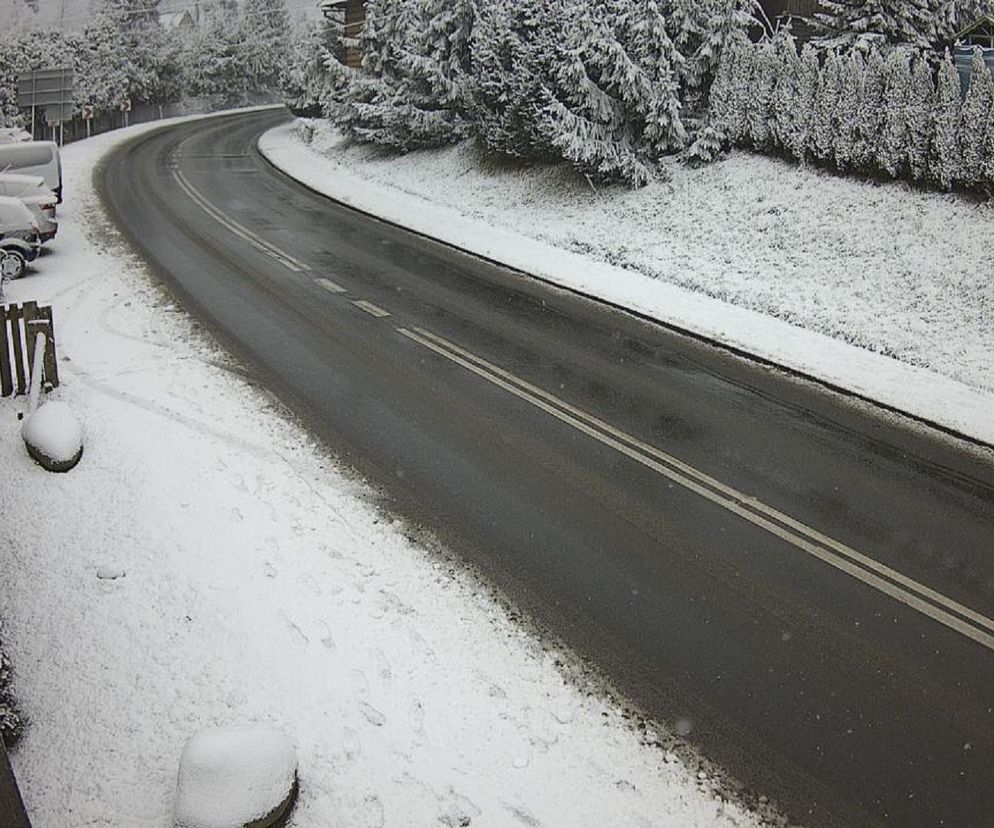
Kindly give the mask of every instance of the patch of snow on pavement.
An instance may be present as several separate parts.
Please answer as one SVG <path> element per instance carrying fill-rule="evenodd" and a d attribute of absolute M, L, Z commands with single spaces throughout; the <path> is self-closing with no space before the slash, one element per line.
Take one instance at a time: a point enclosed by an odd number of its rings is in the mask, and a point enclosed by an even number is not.
<path fill-rule="evenodd" d="M 58 238 L 25 279 L 10 285 L 8 300 L 51 302 L 54 308 L 62 384 L 52 395 L 69 403 L 84 424 L 88 444 L 81 463 L 67 475 L 49 475 L 29 460 L 15 420 L 24 400 L 0 400 L 3 461 L 0 611 L 16 671 L 15 686 L 31 724 L 12 760 L 36 826 L 103 825 L 157 828 L 171 824 L 179 758 L 188 736 L 207 726 L 269 723 L 284 731 L 297 748 L 301 789 L 291 826 L 531 825 L 536 826 L 756 826 L 759 818 L 720 798 L 713 781 L 629 729 L 622 709 L 568 682 L 548 650 L 511 621 L 478 583 L 416 546 L 369 504 L 364 488 L 346 478 L 329 458 L 180 313 L 108 226 L 90 182 L 93 167 L 112 146 L 157 124 L 104 135 L 64 148 L 66 192 Z"/>
<path fill-rule="evenodd" d="M 994 253 L 994 208 L 955 196 L 913 191 L 899 184 L 864 183 L 741 152 L 699 171 L 673 164 L 673 180 L 636 191 L 614 186 L 595 190 L 565 165 L 515 166 L 483 157 L 470 141 L 447 149 L 398 155 L 348 143 L 324 121 L 300 121 L 270 130 L 259 142 L 270 162 L 319 192 L 385 219 L 566 287 L 717 341 L 879 403 L 987 443 L 994 444 L 994 285 L 989 275 Z"/>

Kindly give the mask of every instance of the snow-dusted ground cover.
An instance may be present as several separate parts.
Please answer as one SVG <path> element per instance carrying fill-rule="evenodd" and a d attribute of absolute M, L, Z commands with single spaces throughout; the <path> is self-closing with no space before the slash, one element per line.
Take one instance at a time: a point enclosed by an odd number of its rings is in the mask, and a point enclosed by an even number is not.
<path fill-rule="evenodd" d="M 24 400 L 0 400 L 0 446 L 3 453 L 0 611 L 29 728 L 13 759 L 31 815 L 38 826 L 170 826 L 179 760 L 186 739 L 204 726 L 255 723 L 279 726 L 297 746 L 301 789 L 292 826 L 708 826 L 755 826 L 759 819 L 717 795 L 715 776 L 679 759 L 663 734 L 634 732 L 621 705 L 568 678 L 557 653 L 508 619 L 496 598 L 439 552 L 425 551 L 368 500 L 366 493 L 181 313 L 108 227 L 89 180 L 94 163 L 116 142 L 155 125 L 144 125 L 65 148 L 66 195 L 59 237 L 31 275 L 9 286 L 8 299 L 53 303 L 63 385 L 52 395 L 69 403 L 84 424 L 86 451 L 78 467 L 64 476 L 45 473 L 26 456 L 16 415 Z"/>
<path fill-rule="evenodd" d="M 990 279 L 994 249 L 994 208 L 988 203 L 843 178 L 740 152 L 700 171 L 673 164 L 673 180 L 635 191 L 620 187 L 594 189 L 564 164 L 521 168 L 485 159 L 470 141 L 448 149 L 397 156 L 346 143 L 326 122 L 300 122 L 268 132 L 259 144 L 271 162 L 324 193 L 375 214 L 555 282 L 730 345 L 870 399 L 994 444 L 994 279 Z"/>

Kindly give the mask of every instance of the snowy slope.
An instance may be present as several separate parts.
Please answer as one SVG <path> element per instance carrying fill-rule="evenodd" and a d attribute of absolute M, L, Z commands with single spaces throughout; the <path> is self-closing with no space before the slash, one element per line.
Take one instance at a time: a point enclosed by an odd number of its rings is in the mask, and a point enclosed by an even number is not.
<path fill-rule="evenodd" d="M 634 191 L 619 187 L 596 190 L 563 165 L 521 167 L 484 159 L 470 142 L 449 149 L 392 156 L 371 148 L 346 144 L 325 122 L 302 122 L 270 131 L 259 145 L 274 164 L 316 189 L 353 206 L 559 284 L 712 339 L 983 442 L 994 444 L 994 281 L 989 276 L 994 255 L 994 208 L 959 198 L 840 178 L 743 153 L 699 171 L 673 165 L 673 180 Z"/>
<path fill-rule="evenodd" d="M 186 738 L 205 725 L 273 723 L 297 744 L 301 795 L 291 826 L 607 826 L 757 826 L 759 819 L 719 797 L 714 773 L 678 759 L 670 736 L 634 732 L 622 707 L 569 678 L 568 657 L 547 648 L 509 619 L 486 588 L 439 555 L 427 551 L 368 501 L 369 492 L 355 482 L 191 323 L 119 241 L 103 253 L 96 242 L 115 237 L 95 197 L 90 178 L 94 164 L 113 144 L 154 124 L 75 143 L 63 152 L 67 194 L 59 237 L 32 275 L 8 287 L 8 299 L 49 301 L 54 306 L 63 384 L 53 395 L 70 403 L 84 424 L 86 449 L 81 465 L 67 475 L 47 475 L 24 452 L 15 415 L 24 401 L 0 400 L 0 445 L 3 455 L 0 610 L 16 671 L 15 685 L 32 725 L 13 759 L 35 826 L 102 825 L 157 828 L 171 824 L 177 765 Z"/>

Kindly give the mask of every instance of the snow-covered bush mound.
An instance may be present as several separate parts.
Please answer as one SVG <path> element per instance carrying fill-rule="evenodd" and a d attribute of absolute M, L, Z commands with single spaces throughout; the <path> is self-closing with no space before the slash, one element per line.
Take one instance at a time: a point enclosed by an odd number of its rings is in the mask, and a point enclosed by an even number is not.
<path fill-rule="evenodd" d="M 81 457 L 83 450 L 83 438 L 81 425 L 67 404 L 60 401 L 52 401 L 41 406 L 27 419 L 22 428 L 22 435 L 30 455 L 41 465 L 48 470 L 62 472 L 67 471 L 74 467 Z"/>
<path fill-rule="evenodd" d="M 205 729 L 191 737 L 184 748 L 179 767 L 175 813 L 175 828 L 266 828 L 279 823 L 287 814 L 295 797 L 297 785 L 297 763 L 295 749 L 287 737 L 278 729 L 262 726 L 231 726 Z"/>

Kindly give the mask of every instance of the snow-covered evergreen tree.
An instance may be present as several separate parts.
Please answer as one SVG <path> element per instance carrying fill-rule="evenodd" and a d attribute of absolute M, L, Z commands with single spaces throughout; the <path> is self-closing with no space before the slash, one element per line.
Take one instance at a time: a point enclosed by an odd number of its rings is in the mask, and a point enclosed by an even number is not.
<path fill-rule="evenodd" d="M 885 86 L 884 60 L 879 49 L 871 49 L 867 59 L 864 76 L 864 86 L 856 126 L 856 138 L 852 156 L 853 170 L 871 172 L 877 156 L 877 148 L 883 117 Z"/>
<path fill-rule="evenodd" d="M 859 117 L 864 88 L 865 63 L 859 51 L 853 51 L 841 58 L 840 67 L 840 83 L 838 101 L 833 119 L 834 136 L 833 147 L 833 154 L 836 166 L 841 170 L 852 169 Z"/>
<path fill-rule="evenodd" d="M 929 135 L 934 106 L 935 88 L 930 65 L 923 55 L 914 55 L 907 104 L 907 164 L 912 179 L 918 181 L 924 180 L 927 166 Z"/>
<path fill-rule="evenodd" d="M 771 129 L 774 145 L 783 152 L 792 152 L 796 111 L 795 102 L 797 91 L 796 87 L 800 63 L 795 40 L 787 31 L 777 37 L 776 59 L 777 75 L 772 94 L 771 109 Z"/>
<path fill-rule="evenodd" d="M 778 75 L 778 64 L 777 43 L 767 40 L 753 47 L 754 55 L 752 70 L 752 93 L 746 103 L 746 130 L 749 142 L 754 149 L 768 149 L 773 143 L 771 127 L 772 115 L 773 95 Z"/>
<path fill-rule="evenodd" d="M 241 9 L 243 37 L 241 63 L 248 75 L 246 79 L 247 86 L 257 95 L 264 95 L 281 88 L 289 67 L 287 59 L 288 46 L 291 42 L 291 28 L 285 0 L 244 0 Z"/>
<path fill-rule="evenodd" d="M 835 117 L 839 102 L 841 79 L 841 68 L 838 53 L 833 50 L 828 52 L 820 71 L 816 87 L 810 132 L 811 136 L 809 146 L 811 154 L 818 160 L 822 162 L 834 161 L 835 133 Z"/>
<path fill-rule="evenodd" d="M 360 72 L 329 61 L 328 68 L 342 76 L 332 81 L 344 84 L 345 90 L 340 100 L 332 103 L 329 115 L 346 134 L 358 140 L 408 150 L 410 100 L 406 93 L 405 57 L 410 51 L 418 20 L 416 0 L 367 0 L 365 21 L 357 42 L 363 56 Z"/>
<path fill-rule="evenodd" d="M 950 9 L 954 0 L 819 0 L 820 11 L 814 15 L 813 21 L 820 32 L 815 41 L 825 47 L 846 51 L 854 48 L 867 54 L 871 49 L 893 44 L 907 44 L 919 49 L 930 49 L 950 34 Z"/>
<path fill-rule="evenodd" d="M 881 171 L 892 177 L 898 177 L 905 172 L 908 152 L 909 138 L 908 124 L 909 116 L 908 104 L 911 78 L 907 52 L 895 50 L 889 54 L 884 66 L 884 106 L 876 154 L 876 166 Z"/>
<path fill-rule="evenodd" d="M 236 11 L 217 6 L 208 10 L 202 15 L 200 24 L 184 51 L 182 62 L 186 88 L 193 97 L 208 99 L 213 106 L 238 105 L 246 102 L 250 88 L 247 82 L 249 74 L 243 60 L 244 54 L 242 48 L 245 38 L 241 20 Z"/>
<path fill-rule="evenodd" d="M 724 52 L 710 90 L 707 109 L 707 119 L 703 129 L 699 131 L 687 154 L 688 162 L 694 164 L 710 163 L 716 159 L 721 152 L 729 146 L 729 122 L 734 101 L 734 87 L 736 50 L 733 46 Z"/>
<path fill-rule="evenodd" d="M 557 91 L 557 75 L 566 58 L 564 54 L 564 10 L 560 0 L 487 0 L 481 4 L 471 39 L 471 59 L 473 83 L 471 110 L 477 133 L 486 147 L 497 153 L 520 158 L 550 158 L 558 155 L 543 129 L 544 111 Z"/>
<path fill-rule="evenodd" d="M 984 183 L 985 161 L 985 149 L 989 115 L 994 103 L 994 81 L 984 62 L 982 50 L 978 47 L 974 52 L 970 85 L 967 95 L 962 107 L 959 128 L 959 143 L 961 155 L 961 179 L 967 186 L 978 187 Z"/>
<path fill-rule="evenodd" d="M 174 88 L 161 61 L 166 51 L 167 37 L 159 19 L 159 0 L 95 0 L 91 24 L 85 29 L 85 36 L 92 48 L 106 56 L 107 60 L 101 63 L 94 62 L 92 69 L 111 75 L 123 74 L 128 80 L 124 96 L 136 101 L 161 101 L 166 99 L 165 90 Z"/>
<path fill-rule="evenodd" d="M 680 116 L 677 69 L 682 60 L 669 37 L 661 10 L 655 0 L 627 0 L 621 3 L 590 3 L 573 0 L 567 8 L 567 52 L 557 80 L 562 97 L 551 95 L 542 122 L 552 145 L 584 173 L 602 180 L 622 180 L 636 186 L 646 183 L 652 174 L 652 162 L 665 153 L 683 148 L 685 133 Z"/>
<path fill-rule="evenodd" d="M 471 80 L 470 41 L 477 12 L 475 0 L 422 0 L 414 30 L 401 60 L 402 80 L 399 91 L 408 105 L 404 126 L 408 133 L 403 142 L 404 147 L 440 146 L 467 137 L 471 127 L 469 112 L 472 87 Z"/>
<path fill-rule="evenodd" d="M 809 153 L 812 145 L 812 134 L 813 118 L 820 68 L 817 51 L 809 44 L 805 44 L 798 63 L 793 100 L 794 113 L 791 122 L 790 150 L 796 159 L 803 162 Z"/>
<path fill-rule="evenodd" d="M 331 74 L 327 66 L 327 60 L 334 60 L 341 47 L 341 31 L 337 26 L 331 25 L 325 20 L 304 24 L 296 38 L 288 66 L 282 78 L 282 92 L 284 103 L 291 112 L 300 117 L 319 117 L 325 113 L 326 101 L 335 94 L 334 80 L 341 77 L 340 73 Z"/>
<path fill-rule="evenodd" d="M 947 50 L 944 60 L 940 63 L 928 134 L 927 176 L 929 181 L 948 191 L 961 176 L 961 159 L 958 138 L 958 132 L 961 113 L 961 89 L 959 75 Z"/>
<path fill-rule="evenodd" d="M 681 70 L 682 96 L 689 111 L 697 116 L 708 99 L 711 84 L 716 76 L 725 50 L 733 44 L 747 42 L 749 30 L 756 25 L 762 13 L 757 0 L 669 0 L 668 18 L 672 40 L 686 59 Z"/>
<path fill-rule="evenodd" d="M 983 149 L 983 158 L 979 186 L 989 195 L 994 193 L 994 105 L 987 111 Z"/>
<path fill-rule="evenodd" d="M 757 57 L 757 47 L 750 42 L 736 40 L 726 48 L 726 53 L 732 52 L 733 74 L 731 88 L 731 100 L 727 120 L 727 131 L 728 139 L 732 145 L 742 145 L 748 137 L 748 117 L 749 105 L 752 94 L 752 83 Z"/>

